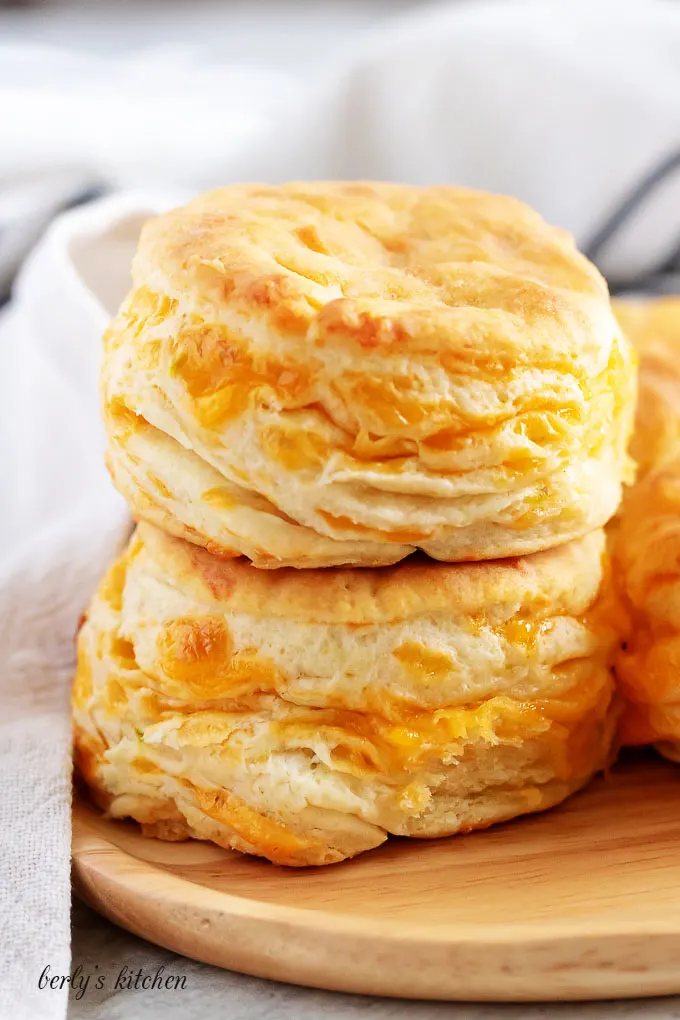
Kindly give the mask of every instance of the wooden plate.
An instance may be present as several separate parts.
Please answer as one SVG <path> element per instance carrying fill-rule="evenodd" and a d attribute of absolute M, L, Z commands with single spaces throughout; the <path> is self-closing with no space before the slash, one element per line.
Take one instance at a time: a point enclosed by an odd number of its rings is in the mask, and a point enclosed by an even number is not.
<path fill-rule="evenodd" d="M 285 869 L 199 842 L 168 843 L 142 838 L 134 824 L 107 821 L 82 801 L 74 806 L 73 868 L 76 888 L 95 909 L 134 933 L 186 956 L 240 972 L 322 988 L 391 996 L 464 1000 L 549 1000 L 680 994 L 680 768 L 651 757 L 629 759 L 558 809 L 466 836 L 436 841 L 395 840 L 354 860 L 322 869 Z"/>

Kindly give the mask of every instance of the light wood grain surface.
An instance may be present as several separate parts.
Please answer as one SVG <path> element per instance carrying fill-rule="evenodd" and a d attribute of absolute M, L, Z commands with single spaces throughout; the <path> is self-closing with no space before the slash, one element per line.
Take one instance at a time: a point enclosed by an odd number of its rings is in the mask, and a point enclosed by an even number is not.
<path fill-rule="evenodd" d="M 558 809 L 468 836 L 436 841 L 395 840 L 355 860 L 321 869 L 285 869 L 196 841 L 175 844 L 143 839 L 134 824 L 105 821 L 93 807 L 77 801 L 74 810 L 73 864 L 76 889 L 95 908 L 133 933 L 190 957 L 245 973 L 323 988 L 405 997 L 508 1001 L 641 996 L 680 993 L 680 769 L 655 758 L 636 757 L 619 764 L 613 772 Z"/>

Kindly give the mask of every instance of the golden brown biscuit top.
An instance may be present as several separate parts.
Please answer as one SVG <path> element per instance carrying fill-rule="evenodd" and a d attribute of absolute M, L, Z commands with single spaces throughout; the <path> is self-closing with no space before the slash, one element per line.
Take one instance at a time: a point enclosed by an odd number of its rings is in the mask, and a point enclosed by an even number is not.
<path fill-rule="evenodd" d="M 632 342 L 639 355 L 639 393 L 635 428 L 629 451 L 638 465 L 638 481 L 642 480 L 649 471 L 680 451 L 680 298 L 669 297 L 643 301 L 614 301 L 614 311 L 623 331 Z"/>
<path fill-rule="evenodd" d="M 593 322 L 598 310 L 608 312 L 606 285 L 595 268 L 576 249 L 570 235 L 545 223 L 540 216 L 515 199 L 452 187 L 421 188 L 395 184 L 328 183 L 231 186 L 207 194 L 146 224 L 133 268 L 135 286 L 189 300 L 196 313 L 215 322 L 224 307 L 247 318 L 264 319 L 269 327 L 290 338 L 305 336 L 318 347 L 341 345 L 370 350 L 452 350 L 484 372 L 492 368 L 503 374 L 516 365 L 531 364 L 540 351 L 551 350 L 555 368 L 569 370 L 571 360 L 606 321 Z M 559 325 L 561 335 L 542 335 L 541 322 Z M 595 346 L 609 347 L 610 335 L 594 337 Z M 209 350 L 198 351 L 197 361 L 210 361 Z"/>
<path fill-rule="evenodd" d="M 480 563 L 444 564 L 416 555 L 395 566 L 371 570 L 336 568 L 303 571 L 284 567 L 275 572 L 261 571 L 244 560 L 221 561 L 199 547 L 171 536 L 147 523 L 140 523 L 137 533 L 140 541 L 130 549 L 133 556 L 143 550 L 158 568 L 161 579 L 173 578 L 172 583 L 202 602 L 228 604 L 236 611 L 254 616 L 287 618 L 305 622 L 366 625 L 444 612 L 454 617 L 478 616 L 510 603 L 515 613 L 523 609 L 539 612 L 549 607 L 575 615 L 584 611 L 596 596 L 601 577 L 601 559 L 605 537 L 600 529 L 580 540 L 529 556 Z"/>

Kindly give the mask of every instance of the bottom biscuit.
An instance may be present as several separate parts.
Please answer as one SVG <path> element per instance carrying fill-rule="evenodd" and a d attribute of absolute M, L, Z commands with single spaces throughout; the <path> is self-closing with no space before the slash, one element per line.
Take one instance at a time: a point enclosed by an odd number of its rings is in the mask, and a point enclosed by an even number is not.
<path fill-rule="evenodd" d="M 217 562 L 205 552 L 144 525 L 100 585 L 78 638 L 78 665 L 73 694 L 76 764 L 98 804 L 113 817 L 137 819 L 146 835 L 171 840 L 196 837 L 287 865 L 320 865 L 339 861 L 381 844 L 389 834 L 429 838 L 469 831 L 557 804 L 608 763 L 617 713 L 610 668 L 618 636 L 608 583 L 603 580 L 603 536 L 599 532 L 545 554 L 491 564 L 444 565 L 419 559 L 376 571 L 259 571 L 243 562 Z"/>

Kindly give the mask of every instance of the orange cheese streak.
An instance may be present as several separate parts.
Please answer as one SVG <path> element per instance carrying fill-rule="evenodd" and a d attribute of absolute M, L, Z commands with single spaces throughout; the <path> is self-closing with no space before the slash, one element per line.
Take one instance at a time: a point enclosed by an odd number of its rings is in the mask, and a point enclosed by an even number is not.
<path fill-rule="evenodd" d="M 252 705 L 252 697 L 261 694 L 272 694 L 285 687 L 286 679 L 271 661 L 251 650 L 245 650 L 235 653 L 226 623 L 220 617 L 202 618 L 195 620 L 190 618 L 176 619 L 168 622 L 157 638 L 158 665 L 151 683 L 164 696 L 180 700 L 191 699 L 246 701 Z"/>
<path fill-rule="evenodd" d="M 298 836 L 282 824 L 252 809 L 240 798 L 224 789 L 213 789 L 201 787 L 187 781 L 183 781 L 185 786 L 193 793 L 200 809 L 210 817 L 232 829 L 244 840 L 262 852 L 275 863 L 286 864 L 299 864 L 299 854 L 320 845 L 316 840 Z"/>
<path fill-rule="evenodd" d="M 229 510 L 238 505 L 238 502 L 226 487 L 217 486 L 203 492 L 200 498 L 207 503 L 219 509 Z"/>
<path fill-rule="evenodd" d="M 304 406 L 304 396 L 309 396 L 313 367 L 280 363 L 271 357 L 263 358 L 258 362 L 247 350 L 244 340 L 222 325 L 202 323 L 194 326 L 182 326 L 172 344 L 171 376 L 181 379 L 194 404 L 200 424 L 206 428 L 219 427 L 240 416 L 249 404 L 252 392 L 264 391 L 261 399 L 266 400 L 266 391 L 272 392 L 286 406 Z"/>
<path fill-rule="evenodd" d="M 273 427 L 268 427 L 261 433 L 260 440 L 261 447 L 267 456 L 290 471 L 297 471 L 309 468 L 321 468 L 329 455 L 329 447 L 327 443 L 312 432 L 296 431 Z"/>
<path fill-rule="evenodd" d="M 150 483 L 164 499 L 170 500 L 173 499 L 173 493 L 168 487 L 158 476 L 147 470 L 147 478 Z"/>
<path fill-rule="evenodd" d="M 156 328 L 163 325 L 169 317 L 177 311 L 177 301 L 166 296 L 157 294 L 146 287 L 139 287 L 129 295 L 120 313 L 122 324 L 118 323 L 117 328 L 109 327 L 103 336 L 105 352 L 112 351 L 119 347 L 130 337 L 138 338 L 148 335 Z"/>
<path fill-rule="evenodd" d="M 412 675 L 418 679 L 439 680 L 446 678 L 455 668 L 455 664 L 449 655 L 429 649 L 415 641 L 409 641 L 403 643 L 394 650 L 393 655 L 406 669 Z"/>
<path fill-rule="evenodd" d="M 595 665 L 588 681 L 580 683 L 559 697 L 520 701 L 504 696 L 496 696 L 476 705 L 430 711 L 402 708 L 400 718 L 340 709 L 312 709 L 306 720 L 300 712 L 293 718 L 274 723 L 275 728 L 291 747 L 313 746 L 320 740 L 331 747 L 333 766 L 360 776 L 380 774 L 393 777 L 423 767 L 428 761 L 461 753 L 468 742 L 502 743 L 519 745 L 551 733 L 550 740 L 546 741 L 546 753 L 557 761 L 559 772 L 565 777 L 580 774 L 588 759 L 582 746 L 588 732 L 605 721 L 612 696 L 613 684 L 609 671 Z M 583 727 L 586 732 L 580 737 L 578 731 Z"/>
<path fill-rule="evenodd" d="M 411 675 L 423 680 L 437 680 L 444 679 L 456 670 L 454 660 L 446 653 L 428 648 L 417 642 L 407 641 L 397 647 L 393 653 Z M 540 619 L 529 619 L 522 616 L 515 616 L 499 626 L 492 626 L 484 614 L 469 619 L 467 628 L 471 634 L 480 635 L 484 629 L 493 630 L 512 646 L 521 648 L 526 651 L 534 651 L 541 633 L 550 625 L 550 620 Z"/>
<path fill-rule="evenodd" d="M 346 516 L 334 514 L 320 509 L 319 514 L 325 522 L 333 528 L 342 531 L 348 531 L 376 541 L 404 543 L 416 543 L 431 537 L 432 531 L 420 531 L 409 529 L 394 529 L 390 531 L 386 531 L 370 528 L 354 521 Z"/>

